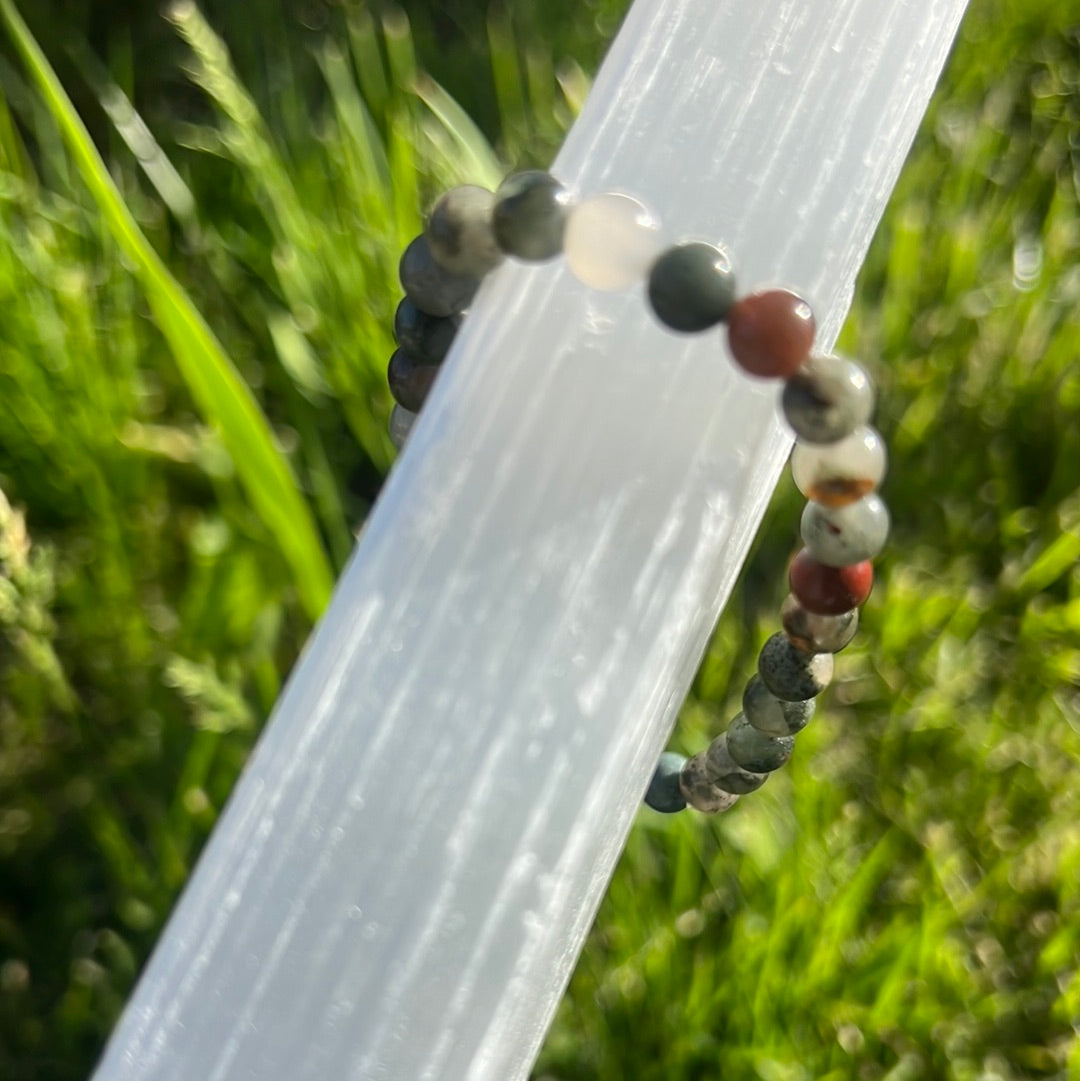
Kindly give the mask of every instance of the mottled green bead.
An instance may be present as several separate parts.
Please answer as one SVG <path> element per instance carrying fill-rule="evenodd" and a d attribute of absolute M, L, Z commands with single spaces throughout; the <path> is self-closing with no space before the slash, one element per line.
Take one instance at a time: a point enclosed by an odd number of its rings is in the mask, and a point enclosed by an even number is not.
<path fill-rule="evenodd" d="M 767 774 L 748 771 L 739 765 L 731 756 L 727 746 L 726 733 L 712 741 L 705 755 L 706 770 L 711 780 L 720 788 L 730 793 L 740 795 L 752 792 L 761 787 L 767 779 Z"/>
<path fill-rule="evenodd" d="M 463 185 L 446 192 L 435 205 L 429 218 L 425 232 L 433 256 L 440 265 L 454 273 L 483 277 L 502 262 L 503 256 L 495 242 L 491 219 L 495 196 L 489 190 L 475 185 Z"/>
<path fill-rule="evenodd" d="M 697 810 L 706 813 L 719 813 L 728 809 L 738 801 L 739 796 L 721 789 L 709 776 L 704 755 L 699 754 L 686 761 L 679 776 L 680 791 L 687 804 Z"/>
<path fill-rule="evenodd" d="M 431 316 L 422 311 L 408 298 L 403 298 L 395 312 L 393 329 L 396 343 L 421 362 L 436 364 L 444 359 L 455 337 L 461 322 L 461 316 L 457 314 L 446 317 Z"/>
<path fill-rule="evenodd" d="M 464 311 L 470 304 L 479 286 L 479 279 L 473 276 L 455 274 L 440 265 L 432 255 L 427 239 L 422 235 L 414 239 L 405 250 L 399 265 L 400 282 L 409 299 L 423 312 L 429 315 L 442 317 L 451 316 Z"/>
<path fill-rule="evenodd" d="M 813 698 L 825 689 L 831 680 L 834 668 L 832 653 L 808 654 L 797 649 L 785 634 L 777 633 L 770 637 L 762 649 L 758 660 L 758 673 L 769 691 L 779 699 L 790 702 Z"/>
<path fill-rule="evenodd" d="M 860 500 L 840 507 L 827 507 L 813 501 L 807 502 L 801 519 L 800 530 L 804 544 L 814 558 L 827 566 L 842 567 L 872 559 L 882 551 L 888 537 L 890 526 L 890 517 L 885 503 L 874 492 Z"/>
<path fill-rule="evenodd" d="M 645 795 L 645 803 L 652 809 L 662 813 L 676 813 L 686 808 L 686 801 L 681 792 L 679 778 L 682 770 L 687 760 L 685 756 L 674 752 L 665 752 L 661 756 L 651 781 Z"/>
<path fill-rule="evenodd" d="M 861 367 L 846 359 L 828 355 L 817 355 L 810 358 L 786 382 L 782 396 L 782 407 L 787 421 L 802 442 L 810 444 L 832 444 L 846 437 L 869 420 L 874 408 L 874 392 L 867 374 Z"/>
<path fill-rule="evenodd" d="M 815 705 L 813 698 L 800 701 L 782 701 L 772 694 L 759 676 L 755 675 L 746 685 L 742 699 L 743 713 L 752 725 L 759 730 L 773 736 L 793 735 L 802 730 L 813 716 Z"/>
<path fill-rule="evenodd" d="M 689 333 L 702 331 L 723 321 L 735 300 L 735 278 L 727 251 L 706 243 L 694 241 L 676 245 L 663 252 L 652 265 L 648 280 L 648 297 L 653 310 L 659 320 L 673 330 Z"/>
<path fill-rule="evenodd" d="M 744 714 L 740 713 L 734 719 L 726 733 L 727 749 L 734 761 L 745 769 L 755 773 L 768 773 L 780 768 L 790 759 L 794 746 L 794 736 L 774 737 L 760 731 L 751 724 Z"/>
<path fill-rule="evenodd" d="M 525 261 L 544 261 L 561 254 L 568 210 L 572 202 L 571 196 L 557 179 L 543 171 L 527 171 L 507 177 L 497 190 L 492 215 L 492 225 L 497 244 L 504 253 Z"/>

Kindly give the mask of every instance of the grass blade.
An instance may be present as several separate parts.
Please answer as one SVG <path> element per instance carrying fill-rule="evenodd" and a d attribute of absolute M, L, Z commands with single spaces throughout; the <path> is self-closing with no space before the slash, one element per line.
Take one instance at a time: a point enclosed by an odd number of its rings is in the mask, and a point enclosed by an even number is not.
<path fill-rule="evenodd" d="M 48 107 L 116 242 L 133 262 L 159 326 L 167 340 L 196 403 L 206 417 L 218 427 L 254 510 L 275 538 L 295 578 L 297 590 L 308 615 L 314 620 L 322 611 L 332 586 L 332 573 L 309 510 L 288 463 L 277 448 L 268 421 L 204 319 L 138 227 L 59 80 L 11 0 L 0 0 L 0 12 L 11 38 Z"/>

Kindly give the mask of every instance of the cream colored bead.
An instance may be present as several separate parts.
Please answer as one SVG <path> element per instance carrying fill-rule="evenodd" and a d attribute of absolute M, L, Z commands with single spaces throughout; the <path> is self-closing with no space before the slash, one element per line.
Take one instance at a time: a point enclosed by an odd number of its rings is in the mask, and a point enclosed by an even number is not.
<path fill-rule="evenodd" d="M 602 193 L 587 198 L 571 210 L 568 216 L 564 238 L 564 255 L 570 270 L 583 284 L 602 291 L 619 291 L 629 288 L 644 277 L 660 252 L 662 244 L 658 219 L 641 203 L 631 197 L 615 193 Z"/>
<path fill-rule="evenodd" d="M 828 445 L 796 444 L 791 459 L 792 476 L 798 489 L 808 498 L 827 507 L 845 506 L 861 499 L 879 486 L 884 476 L 886 467 L 886 453 L 883 440 L 873 428 L 865 426 L 857 429 L 848 437 Z"/>

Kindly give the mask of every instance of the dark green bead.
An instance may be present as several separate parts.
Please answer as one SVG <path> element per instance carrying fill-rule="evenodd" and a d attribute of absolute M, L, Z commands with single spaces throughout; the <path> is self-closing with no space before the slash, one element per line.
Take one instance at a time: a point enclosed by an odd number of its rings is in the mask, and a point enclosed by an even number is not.
<path fill-rule="evenodd" d="M 687 806 L 680 789 L 679 778 L 686 760 L 685 756 L 672 752 L 666 752 L 661 755 L 652 779 L 645 795 L 645 803 L 654 810 L 663 813 L 677 813 Z"/>
<path fill-rule="evenodd" d="M 528 171 L 510 176 L 500 186 L 496 193 L 492 221 L 496 242 L 502 251 L 521 260 L 542 262 L 561 254 L 567 214 L 571 203 L 571 196 L 557 179 L 543 171 Z"/>
<path fill-rule="evenodd" d="M 455 274 L 441 266 L 433 257 L 426 238 L 422 235 L 415 238 L 406 249 L 399 264 L 399 274 L 402 286 L 410 300 L 423 312 L 429 315 L 442 317 L 451 316 L 464 311 L 470 304 L 479 286 L 480 279 L 469 275 Z"/>
<path fill-rule="evenodd" d="M 735 278 L 729 257 L 725 250 L 706 243 L 694 241 L 680 244 L 668 249 L 653 263 L 648 280 L 648 297 L 654 312 L 659 320 L 673 330 L 690 333 L 702 331 L 724 321 L 735 300 Z"/>
<path fill-rule="evenodd" d="M 740 795 L 747 794 L 760 788 L 767 779 L 767 774 L 748 771 L 734 761 L 727 746 L 726 732 L 712 741 L 707 750 L 705 757 L 706 770 L 710 780 L 719 788 L 730 793 Z"/>
<path fill-rule="evenodd" d="M 791 756 L 794 745 L 794 736 L 772 737 L 753 727 L 741 712 L 732 722 L 726 734 L 726 745 L 732 759 L 740 766 L 753 773 L 766 773 L 774 771 L 786 763 Z"/>
<path fill-rule="evenodd" d="M 793 735 L 802 730 L 813 716 L 815 705 L 813 698 L 797 701 L 780 700 L 770 692 L 759 676 L 755 674 L 746 685 L 742 699 L 743 713 L 753 726 L 759 730 L 773 736 Z"/>
<path fill-rule="evenodd" d="M 388 365 L 387 378 L 390 390 L 396 402 L 411 412 L 417 412 L 421 409 L 439 370 L 439 365 L 422 363 L 402 349 L 397 349 L 392 356 Z"/>
<path fill-rule="evenodd" d="M 417 307 L 406 297 L 399 304 L 394 317 L 394 336 L 397 344 L 420 361 L 431 364 L 437 364 L 443 360 L 453 341 L 461 321 L 461 315 L 442 317 L 430 316 Z"/>

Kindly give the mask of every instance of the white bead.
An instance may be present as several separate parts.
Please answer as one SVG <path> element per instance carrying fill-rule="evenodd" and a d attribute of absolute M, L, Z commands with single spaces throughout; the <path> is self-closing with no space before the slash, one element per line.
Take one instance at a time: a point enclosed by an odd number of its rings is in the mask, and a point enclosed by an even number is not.
<path fill-rule="evenodd" d="M 405 409 L 400 405 L 395 405 L 392 411 L 389 422 L 389 433 L 391 441 L 398 451 L 402 449 L 410 433 L 418 414 Z"/>
<path fill-rule="evenodd" d="M 829 445 L 796 444 L 791 461 L 792 474 L 796 485 L 804 495 L 818 503 L 832 507 L 843 506 L 861 499 L 880 485 L 886 470 L 886 453 L 883 440 L 873 428 L 865 426 L 857 429 L 848 437 Z"/>
<path fill-rule="evenodd" d="M 644 277 L 660 252 L 662 244 L 658 220 L 644 205 L 631 197 L 615 193 L 603 193 L 586 198 L 569 212 L 564 237 L 564 254 L 570 270 L 583 284 L 602 291 L 617 291 L 629 288 Z"/>

